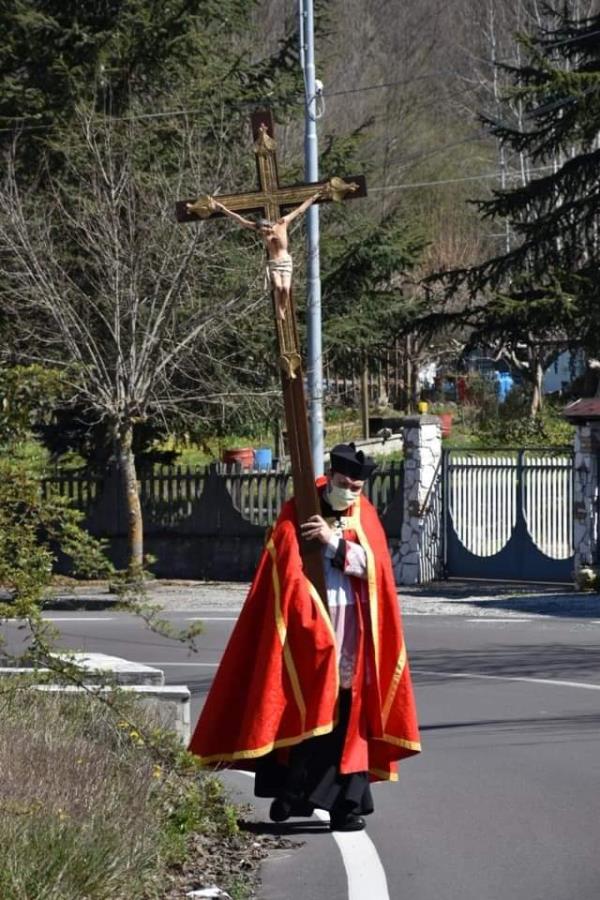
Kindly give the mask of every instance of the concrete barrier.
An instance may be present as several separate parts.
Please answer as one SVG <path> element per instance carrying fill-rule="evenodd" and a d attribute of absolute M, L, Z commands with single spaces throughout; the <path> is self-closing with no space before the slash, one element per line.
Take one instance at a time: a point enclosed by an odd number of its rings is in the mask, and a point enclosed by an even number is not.
<path fill-rule="evenodd" d="M 118 687 L 122 691 L 135 693 L 146 707 L 150 708 L 157 718 L 162 728 L 175 732 L 184 745 L 188 744 L 191 736 L 190 709 L 191 694 L 187 686 L 181 685 L 128 685 Z M 49 684 L 32 685 L 33 690 L 44 692 L 70 694 L 96 693 L 101 694 L 110 694 L 114 689 L 110 687 L 94 684 L 84 686 Z"/>
<path fill-rule="evenodd" d="M 134 693 L 139 696 L 145 706 L 150 707 L 163 728 L 176 733 L 185 745 L 190 741 L 190 692 L 186 685 L 165 685 L 164 672 L 160 669 L 101 653 L 90 653 L 76 652 L 52 654 L 59 660 L 65 660 L 81 672 L 81 685 L 54 683 L 33 684 L 32 688 L 39 691 L 54 693 L 77 694 L 94 692 L 109 693 L 116 689 Z M 0 677 L 26 676 L 34 679 L 39 678 L 46 682 L 55 675 L 51 669 L 0 665 Z M 102 682 L 113 681 L 113 686 Z"/>

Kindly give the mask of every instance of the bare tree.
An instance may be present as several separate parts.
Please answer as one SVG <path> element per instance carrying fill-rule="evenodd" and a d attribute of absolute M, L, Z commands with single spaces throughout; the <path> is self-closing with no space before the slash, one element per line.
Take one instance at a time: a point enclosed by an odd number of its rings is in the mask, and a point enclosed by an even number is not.
<path fill-rule="evenodd" d="M 206 151 L 193 128 L 183 128 L 175 141 L 176 151 L 165 164 L 139 127 L 81 115 L 81 134 L 65 147 L 65 165 L 60 177 L 47 174 L 48 192 L 21 191 L 10 159 L 0 194 L 0 271 L 3 311 L 12 324 L 15 339 L 12 358 L 62 369 L 74 399 L 108 423 L 124 480 L 128 509 L 130 568 L 138 571 L 143 562 L 143 525 L 132 444 L 134 423 L 153 417 L 179 416 L 192 406 L 197 417 L 216 404 L 220 409 L 240 400 L 240 360 L 232 357 L 228 337 L 240 327 L 240 318 L 265 299 L 259 269 L 260 256 L 232 243 L 225 230 L 176 226 L 172 213 L 175 198 L 192 193 L 200 184 L 218 192 L 222 181 L 231 184 L 230 157 L 223 146 L 223 129 Z M 247 402 L 262 393 L 259 389 L 247 392 Z"/>

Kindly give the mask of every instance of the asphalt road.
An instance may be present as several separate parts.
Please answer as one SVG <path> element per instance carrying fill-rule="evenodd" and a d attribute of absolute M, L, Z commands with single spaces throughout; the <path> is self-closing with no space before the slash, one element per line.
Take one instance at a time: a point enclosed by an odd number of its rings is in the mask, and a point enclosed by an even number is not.
<path fill-rule="evenodd" d="M 402 764 L 399 784 L 375 786 L 376 813 L 368 820 L 367 834 L 337 845 L 325 822 L 315 818 L 276 825 L 266 824 L 267 802 L 253 801 L 250 777 L 228 772 L 224 777 L 237 798 L 254 803 L 254 827 L 299 837 L 296 849 L 278 852 L 265 867 L 262 900 L 316 900 L 326 896 L 332 900 L 566 900 L 596 900 L 600 895 L 600 818 L 597 811 L 600 786 L 600 619 L 512 614 L 505 616 L 492 608 L 484 615 L 405 615 L 405 627 L 421 722 L 423 754 Z M 196 718 L 235 619 L 237 609 L 220 606 L 168 612 L 173 623 L 186 624 L 200 617 L 206 626 L 194 653 L 146 631 L 134 617 L 115 612 L 48 612 L 47 617 L 57 622 L 64 647 L 108 653 L 163 668 L 169 683 L 186 683 L 193 692 L 192 719 Z M 23 639 L 14 625 L 2 627 L 13 648 Z"/>

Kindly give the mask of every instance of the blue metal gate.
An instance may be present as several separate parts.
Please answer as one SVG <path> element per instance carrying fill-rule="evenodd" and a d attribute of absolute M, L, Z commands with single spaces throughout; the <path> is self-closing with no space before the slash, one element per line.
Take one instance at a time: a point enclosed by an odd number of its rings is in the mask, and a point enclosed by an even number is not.
<path fill-rule="evenodd" d="M 450 450 L 444 452 L 444 520 L 446 573 L 448 577 L 565 582 L 571 581 L 573 565 L 573 456 L 571 451 L 535 450 L 474 452 L 465 450 Z"/>

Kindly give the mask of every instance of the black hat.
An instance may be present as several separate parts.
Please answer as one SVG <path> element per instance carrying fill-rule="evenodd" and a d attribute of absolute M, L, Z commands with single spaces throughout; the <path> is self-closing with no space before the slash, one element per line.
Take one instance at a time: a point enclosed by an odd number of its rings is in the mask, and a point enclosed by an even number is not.
<path fill-rule="evenodd" d="M 354 443 L 347 444 L 339 444 L 333 447 L 330 453 L 331 469 L 336 472 L 358 480 L 366 480 L 377 465 L 373 458 L 365 455 L 361 449 L 357 451 Z"/>

